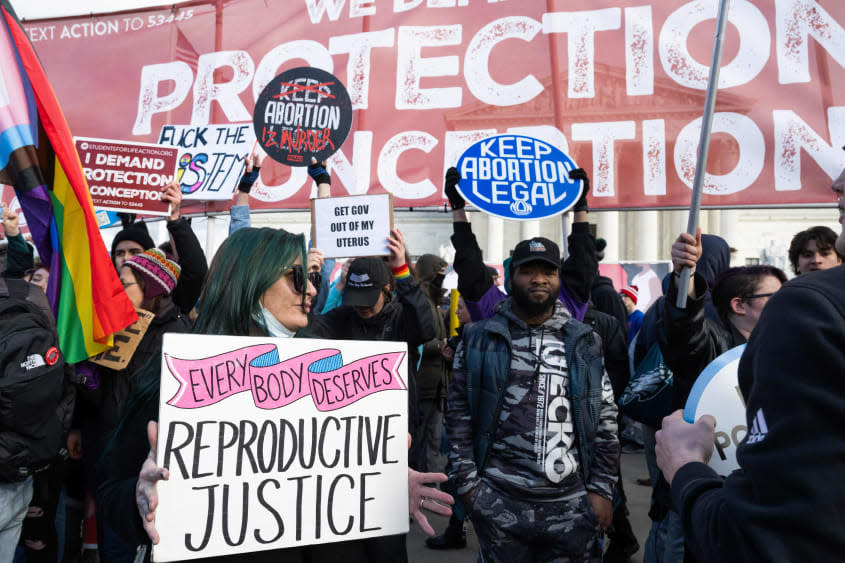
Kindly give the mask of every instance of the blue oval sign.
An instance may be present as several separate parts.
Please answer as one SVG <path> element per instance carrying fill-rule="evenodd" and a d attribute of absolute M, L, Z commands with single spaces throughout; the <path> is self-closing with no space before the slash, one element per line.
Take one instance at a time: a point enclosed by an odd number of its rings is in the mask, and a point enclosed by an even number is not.
<path fill-rule="evenodd" d="M 571 158 L 551 144 L 535 138 L 520 135 L 506 134 L 484 139 L 470 146 L 459 159 L 457 166 L 462 178 L 457 187 L 466 200 L 486 213 L 508 219 L 519 220 L 535 220 L 558 215 L 567 211 L 578 201 L 582 188 L 582 180 L 569 180 L 569 172 L 577 167 Z"/>

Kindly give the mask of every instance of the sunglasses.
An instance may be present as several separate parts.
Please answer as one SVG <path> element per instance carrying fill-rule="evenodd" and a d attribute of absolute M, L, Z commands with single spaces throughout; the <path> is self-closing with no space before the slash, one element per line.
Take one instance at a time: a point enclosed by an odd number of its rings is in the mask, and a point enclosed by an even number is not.
<path fill-rule="evenodd" d="M 776 294 L 773 292 L 768 293 L 753 294 L 744 298 L 747 300 L 758 298 L 767 298 L 771 297 Z"/>
<path fill-rule="evenodd" d="M 297 264 L 292 266 L 288 273 L 292 276 L 295 292 L 302 294 L 306 293 L 306 276 L 301 264 Z M 318 271 L 307 273 L 307 279 L 315 288 L 319 290 L 322 280 L 322 274 Z"/>

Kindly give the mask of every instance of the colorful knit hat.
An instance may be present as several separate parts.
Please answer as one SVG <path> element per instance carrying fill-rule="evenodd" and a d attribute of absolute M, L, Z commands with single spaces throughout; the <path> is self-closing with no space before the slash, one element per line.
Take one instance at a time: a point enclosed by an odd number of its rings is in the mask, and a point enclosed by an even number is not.
<path fill-rule="evenodd" d="M 123 265 L 132 268 L 135 274 L 143 276 L 145 283 L 144 299 L 151 299 L 157 296 L 170 294 L 175 289 L 181 270 L 178 264 L 168 259 L 162 251 L 156 248 L 152 248 L 126 261 Z"/>
<path fill-rule="evenodd" d="M 636 305 L 638 301 L 638 286 L 632 285 L 622 289 L 619 293 L 629 297 L 633 302 Z"/>

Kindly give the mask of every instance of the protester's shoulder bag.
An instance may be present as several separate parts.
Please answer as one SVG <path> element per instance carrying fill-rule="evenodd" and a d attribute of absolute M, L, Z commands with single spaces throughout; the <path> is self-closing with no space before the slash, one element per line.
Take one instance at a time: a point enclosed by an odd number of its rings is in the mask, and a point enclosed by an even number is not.
<path fill-rule="evenodd" d="M 23 480 L 33 473 L 46 467 L 55 459 L 64 445 L 63 413 L 60 408 L 66 395 L 65 360 L 58 347 L 58 339 L 54 323 L 45 311 L 31 300 L 30 291 L 41 291 L 22 280 L 5 280 L 0 277 L 0 482 L 11 482 Z"/>
<path fill-rule="evenodd" d="M 623 413 L 634 420 L 655 428 L 659 428 L 663 418 L 672 412 L 673 375 L 671 371 L 665 364 L 659 344 L 655 342 L 635 370 L 619 400 L 619 406 Z"/>

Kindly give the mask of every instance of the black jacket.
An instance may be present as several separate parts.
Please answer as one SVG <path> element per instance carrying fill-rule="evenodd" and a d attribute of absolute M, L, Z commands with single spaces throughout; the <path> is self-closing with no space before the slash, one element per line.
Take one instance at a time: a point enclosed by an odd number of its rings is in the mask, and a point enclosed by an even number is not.
<path fill-rule="evenodd" d="M 676 308 L 677 289 L 677 277 L 672 275 L 663 308 L 663 320 L 664 330 L 660 332 L 659 342 L 665 363 L 673 373 L 673 409 L 683 409 L 695 380 L 706 367 L 721 354 L 734 347 L 745 343 L 746 339 L 729 323 L 716 322 L 706 317 L 704 306 L 707 294 L 707 282 L 697 271 L 691 280 L 695 285 L 695 297 L 688 297 L 687 308 L 683 310 Z"/>
<path fill-rule="evenodd" d="M 617 402 L 628 383 L 630 375 L 626 337 L 625 333 L 616 318 L 600 311 L 590 305 L 585 315 L 583 322 L 591 326 L 601 338 L 606 370 L 611 381 L 614 393 L 614 398 Z"/>
<path fill-rule="evenodd" d="M 845 359 L 845 265 L 830 270 L 803 275 L 785 285 L 767 304 L 739 364 L 739 386 L 746 403 L 746 427 L 763 430 L 754 442 L 743 441 L 736 452 L 741 468 L 724 481 L 702 463 L 688 463 L 676 473 L 672 486 L 672 502 L 682 517 L 689 549 L 701 561 L 840 561 L 845 551 L 845 485 L 841 476 L 845 475 Z"/>
<path fill-rule="evenodd" d="M 172 294 L 173 300 L 182 313 L 188 314 L 194 306 L 199 298 L 204 284 L 208 269 L 206 258 L 201 246 L 187 219 L 182 217 L 174 221 L 167 221 L 167 228 L 173 240 L 174 248 L 178 256 L 178 262 L 181 268 L 181 272 L 177 285 Z"/>
<path fill-rule="evenodd" d="M 702 255 L 696 266 L 696 272 L 708 283 L 708 289 L 704 299 L 704 316 L 714 322 L 720 322 L 717 312 L 710 297 L 709 287 L 714 281 L 717 276 L 730 267 L 730 249 L 727 243 L 719 236 L 704 234 L 702 238 Z M 659 338 L 664 338 L 662 331 L 663 308 L 665 301 L 665 297 L 661 297 L 646 311 L 640 331 L 637 336 L 634 354 L 634 366 L 638 365 Z M 668 290 L 673 275 L 671 271 L 662 281 L 662 288 L 665 296 Z"/>
<path fill-rule="evenodd" d="M 117 426 L 131 391 L 133 383 L 139 371 L 150 361 L 160 361 L 160 352 L 163 335 L 168 332 L 177 333 L 185 333 L 190 331 L 192 324 L 173 304 L 168 308 L 157 315 L 152 321 L 127 366 L 119 371 L 96 366 L 99 377 L 99 387 L 94 390 L 80 389 L 78 410 L 75 423 L 82 429 L 85 448 L 85 464 L 88 469 L 92 468 L 106 444 L 108 438 Z"/>
<path fill-rule="evenodd" d="M 624 304 L 620 296 L 614 288 L 612 280 L 606 276 L 597 275 L 591 289 L 591 301 L 597 310 L 612 316 L 618 320 L 625 333 L 624 336 L 627 342 L 628 315 Z"/>
<path fill-rule="evenodd" d="M 417 439 L 418 403 L 416 379 L 417 367 L 420 357 L 418 347 L 435 337 L 435 327 L 430 304 L 417 282 L 411 277 L 396 281 L 396 298 L 385 305 L 380 313 L 371 319 L 361 319 L 352 307 L 342 306 L 332 310 L 325 314 L 313 316 L 306 332 L 309 337 L 343 340 L 382 340 L 406 342 L 408 346 L 408 399 L 409 431 L 413 438 L 411 451 L 408 456 L 412 466 L 420 466 L 415 462 L 421 454 L 422 440 Z"/>

